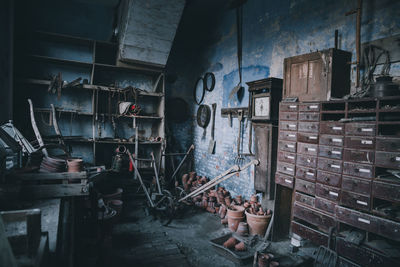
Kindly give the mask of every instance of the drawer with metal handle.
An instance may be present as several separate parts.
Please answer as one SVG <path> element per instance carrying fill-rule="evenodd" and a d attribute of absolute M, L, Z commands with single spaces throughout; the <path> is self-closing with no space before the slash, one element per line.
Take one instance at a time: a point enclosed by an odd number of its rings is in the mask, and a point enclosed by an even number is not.
<path fill-rule="evenodd" d="M 322 145 L 333 146 L 337 146 L 342 147 L 344 144 L 344 137 L 342 136 L 328 135 L 322 134 L 321 136 L 320 134 L 319 144 Z"/>
<path fill-rule="evenodd" d="M 361 123 L 347 123 L 345 129 L 345 131 L 346 135 L 350 135 L 367 136 L 375 136 L 376 130 L 376 126 L 375 124 Z"/>
<path fill-rule="evenodd" d="M 287 111 L 296 112 L 298 111 L 298 106 L 300 106 L 296 103 L 280 103 L 280 112 L 282 112 L 283 110 L 283 112 Z"/>
<path fill-rule="evenodd" d="M 335 207 L 336 203 L 325 199 L 324 198 L 316 197 L 315 200 L 315 208 L 328 213 L 334 214 L 335 210 Z"/>
<path fill-rule="evenodd" d="M 319 121 L 319 113 L 302 112 L 300 113 L 299 114 L 299 121 Z"/>
<path fill-rule="evenodd" d="M 376 158 L 375 162 L 376 166 L 394 169 L 400 169 L 400 153 L 396 152 L 381 152 L 377 151 L 376 154 Z"/>
<path fill-rule="evenodd" d="M 279 134 L 279 140 L 293 141 L 297 141 L 297 134 L 299 133 L 295 132 L 285 131 L 280 131 Z"/>
<path fill-rule="evenodd" d="M 288 152 L 280 151 L 278 153 L 278 161 L 280 161 L 288 163 L 295 164 L 296 162 L 296 155 L 297 154 Z"/>
<path fill-rule="evenodd" d="M 336 173 L 332 173 L 324 171 L 318 170 L 317 173 L 317 182 L 331 186 L 336 187 L 340 187 L 341 181 L 341 175 Z"/>
<path fill-rule="evenodd" d="M 398 152 L 400 152 L 400 138 L 392 138 L 380 137 L 376 137 L 376 150 L 379 151 Z"/>
<path fill-rule="evenodd" d="M 303 103 L 299 105 L 299 111 L 302 112 L 318 112 L 320 109 L 320 104 L 318 103 Z"/>
<path fill-rule="evenodd" d="M 339 160 L 343 158 L 343 148 L 339 147 L 335 147 L 325 146 L 320 145 L 319 147 L 319 151 L 318 153 L 319 157 L 322 157 L 334 159 L 339 159 Z"/>
<path fill-rule="evenodd" d="M 302 143 L 298 142 L 300 143 L 297 143 L 297 152 L 301 154 L 304 154 L 313 156 L 317 156 L 318 152 L 318 145 L 314 144 Z"/>
<path fill-rule="evenodd" d="M 291 131 L 297 131 L 297 121 L 282 121 L 278 122 L 280 123 L 280 130 Z"/>
<path fill-rule="evenodd" d="M 299 133 L 301 132 L 297 133 L 298 138 L 298 142 L 308 143 L 313 144 L 318 144 L 319 142 L 319 137 L 317 133 L 314 134 L 310 133 Z"/>
<path fill-rule="evenodd" d="M 338 202 L 340 198 L 340 189 L 335 187 L 331 187 L 326 185 L 321 184 L 317 182 L 316 184 L 315 191 L 315 195 L 332 201 Z"/>
<path fill-rule="evenodd" d="M 278 162 L 277 165 L 277 171 L 281 173 L 289 175 L 294 176 L 295 172 L 295 165 L 281 162 Z"/>
<path fill-rule="evenodd" d="M 297 157 L 296 161 L 296 165 L 304 167 L 315 168 L 317 167 L 317 157 L 310 156 L 308 155 L 298 154 Z"/>
<path fill-rule="evenodd" d="M 306 222 L 318 227 L 320 229 L 325 232 L 328 232 L 330 227 L 334 227 L 336 226 L 336 222 L 333 216 L 330 216 L 316 210 L 301 205 L 297 203 L 294 203 L 293 208 L 293 216 L 299 219 L 306 221 Z"/>
<path fill-rule="evenodd" d="M 374 151 L 370 150 L 361 150 L 349 149 L 345 149 L 344 152 L 344 160 L 353 162 L 369 164 L 374 164 L 375 155 Z"/>
<path fill-rule="evenodd" d="M 315 183 L 300 179 L 297 178 L 295 184 L 295 190 L 307 194 L 311 195 L 315 195 Z"/>
<path fill-rule="evenodd" d="M 344 162 L 343 165 L 343 174 L 359 177 L 366 178 L 370 179 L 374 177 L 374 169 L 373 165 L 367 165 L 355 163 L 348 162 Z"/>
<path fill-rule="evenodd" d="M 280 112 L 279 114 L 279 118 L 280 120 L 291 121 L 297 121 L 298 119 L 298 113 L 296 112 Z"/>
<path fill-rule="evenodd" d="M 343 123 L 335 122 L 321 122 L 320 125 L 321 130 L 320 131 L 321 134 L 326 134 L 339 135 L 343 135 L 344 133 L 345 126 Z"/>
<path fill-rule="evenodd" d="M 340 205 L 345 206 L 359 210 L 370 211 L 371 205 L 371 200 L 369 196 L 358 194 L 351 192 L 346 191 L 342 191 L 341 194 Z"/>
<path fill-rule="evenodd" d="M 316 178 L 316 169 L 308 168 L 297 166 L 296 167 L 296 178 L 299 178 L 314 182 L 315 182 Z"/>
<path fill-rule="evenodd" d="M 370 195 L 371 193 L 371 181 L 369 180 L 359 179 L 354 177 L 344 176 L 343 175 L 341 186 L 342 190 L 344 190 L 361 194 Z"/>
<path fill-rule="evenodd" d="M 318 161 L 318 169 L 336 173 L 342 173 L 342 170 L 343 166 L 342 165 L 342 161 L 323 158 L 319 158 Z"/>
<path fill-rule="evenodd" d="M 284 141 L 278 141 L 278 148 L 279 150 L 289 152 L 296 153 L 297 145 L 297 143 L 296 142 Z"/>
<path fill-rule="evenodd" d="M 294 178 L 291 176 L 285 175 L 280 173 L 276 173 L 275 176 L 275 181 L 276 183 L 289 188 L 293 189 L 294 183 Z"/>
<path fill-rule="evenodd" d="M 393 202 L 400 203 L 400 184 L 394 184 L 380 181 L 374 180 L 372 186 L 372 193 L 373 197 L 386 200 Z"/>
<path fill-rule="evenodd" d="M 319 129 L 319 122 L 299 122 L 298 126 L 298 130 L 299 132 L 303 132 L 318 133 Z"/>
<path fill-rule="evenodd" d="M 375 139 L 372 137 L 357 137 L 351 136 L 353 137 L 346 137 L 345 140 L 345 146 L 346 148 L 365 149 L 375 149 Z"/>
<path fill-rule="evenodd" d="M 296 201 L 304 205 L 311 206 L 309 207 L 314 207 L 315 203 L 315 197 L 304 194 L 299 192 L 295 192 L 295 201 Z"/>

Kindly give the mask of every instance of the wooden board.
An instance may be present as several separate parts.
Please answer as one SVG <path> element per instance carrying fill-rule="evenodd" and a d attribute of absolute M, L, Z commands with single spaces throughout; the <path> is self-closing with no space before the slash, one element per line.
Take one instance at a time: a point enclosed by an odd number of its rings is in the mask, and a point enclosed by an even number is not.
<path fill-rule="evenodd" d="M 54 185 L 35 185 L 23 186 L 21 190 L 21 196 L 26 199 L 44 199 L 55 198 L 72 197 L 87 196 L 90 194 L 87 192 L 82 192 L 83 185 L 79 184 L 56 184 Z"/>
<path fill-rule="evenodd" d="M 51 180 L 61 180 L 72 179 L 70 180 L 77 179 L 87 179 L 87 174 L 84 170 L 83 172 L 78 172 L 74 173 L 72 172 L 52 173 L 27 173 L 14 175 L 12 176 L 20 179 L 24 181 L 30 181 Z"/>

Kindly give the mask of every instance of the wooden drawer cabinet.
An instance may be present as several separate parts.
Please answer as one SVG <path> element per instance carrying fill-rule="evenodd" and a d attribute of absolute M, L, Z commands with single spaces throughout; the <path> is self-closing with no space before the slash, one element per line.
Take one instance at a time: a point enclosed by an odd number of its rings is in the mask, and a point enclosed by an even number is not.
<path fill-rule="evenodd" d="M 296 132 L 280 131 L 279 134 L 279 140 L 294 141 L 294 142 L 297 141 L 297 134 Z"/>
<path fill-rule="evenodd" d="M 374 197 L 386 200 L 395 202 L 400 203 L 400 184 L 393 184 L 379 181 L 375 180 L 372 185 L 372 194 Z"/>
<path fill-rule="evenodd" d="M 298 131 L 303 132 L 318 133 L 319 129 L 319 122 L 299 122 L 298 127 Z"/>
<path fill-rule="evenodd" d="M 315 205 L 315 197 L 310 196 L 305 194 L 303 194 L 299 192 L 295 192 L 295 200 L 303 205 L 308 205 L 306 206 L 314 207 Z"/>
<path fill-rule="evenodd" d="M 320 109 L 320 104 L 318 103 L 303 103 L 299 105 L 299 111 L 302 112 L 318 112 Z"/>
<path fill-rule="evenodd" d="M 347 174 L 347 175 L 360 177 L 364 178 L 368 178 L 370 179 L 374 177 L 374 170 L 373 166 L 369 165 L 364 165 L 356 163 L 344 162 L 343 165 L 343 174 Z"/>
<path fill-rule="evenodd" d="M 344 128 L 345 128 L 343 123 L 335 122 L 321 122 L 320 125 L 320 133 L 323 134 L 339 135 L 343 135 L 344 133 Z"/>
<path fill-rule="evenodd" d="M 299 133 L 301 132 L 297 133 L 298 138 L 298 142 L 314 144 L 318 144 L 319 141 L 318 134 L 304 133 Z"/>
<path fill-rule="evenodd" d="M 315 183 L 307 181 L 300 179 L 297 178 L 295 182 L 295 190 L 301 192 L 311 195 L 315 195 Z"/>
<path fill-rule="evenodd" d="M 347 161 L 355 162 L 359 163 L 372 164 L 374 163 L 375 155 L 374 151 L 370 150 L 359 150 L 349 149 L 345 149 L 344 152 L 344 160 Z"/>
<path fill-rule="evenodd" d="M 291 131 L 297 131 L 297 121 L 280 121 L 280 130 Z"/>
<path fill-rule="evenodd" d="M 343 169 L 342 162 L 343 161 L 338 160 L 334 160 L 330 159 L 320 158 L 318 161 L 318 169 L 332 172 L 337 173 L 342 173 L 342 167 Z"/>
<path fill-rule="evenodd" d="M 297 112 L 298 110 L 298 105 L 299 107 L 298 103 L 280 103 L 280 112 L 291 111 Z"/>
<path fill-rule="evenodd" d="M 341 186 L 342 190 L 344 190 L 361 194 L 370 195 L 371 193 L 371 181 L 347 176 L 343 176 Z"/>
<path fill-rule="evenodd" d="M 336 173 L 331 173 L 319 170 L 317 172 L 317 182 L 331 186 L 336 187 L 340 187 L 341 181 L 341 175 Z"/>
<path fill-rule="evenodd" d="M 319 113 L 302 112 L 300 113 L 299 114 L 299 121 L 319 121 Z"/>
<path fill-rule="evenodd" d="M 343 149 L 339 147 L 334 147 L 324 146 L 320 145 L 319 148 L 319 154 L 318 152 L 319 157 L 322 157 L 334 159 L 342 159 L 343 157 Z"/>
<path fill-rule="evenodd" d="M 314 156 L 317 156 L 318 152 L 318 145 L 312 144 L 302 143 L 298 143 L 297 145 L 297 149 L 298 153 L 303 154 Z"/>
<path fill-rule="evenodd" d="M 316 169 L 311 168 L 307 168 L 298 166 L 296 166 L 296 178 L 299 178 L 310 181 L 315 182 L 316 178 Z"/>
<path fill-rule="evenodd" d="M 296 155 L 297 154 L 288 152 L 280 151 L 278 153 L 278 161 L 280 161 L 288 163 L 295 164 L 296 162 Z"/>
<path fill-rule="evenodd" d="M 340 198 L 340 189 L 336 188 L 337 187 L 332 187 L 318 183 L 316 183 L 315 190 L 315 195 L 332 201 L 338 202 Z"/>
<path fill-rule="evenodd" d="M 341 194 L 340 204 L 344 206 L 346 206 L 360 210 L 370 211 L 371 205 L 371 200 L 369 196 L 364 195 L 356 194 L 352 192 L 344 191 L 342 191 Z"/>
<path fill-rule="evenodd" d="M 315 208 L 328 213 L 334 214 L 335 210 L 336 203 L 325 199 L 324 198 L 316 197 L 315 200 Z"/>
<path fill-rule="evenodd" d="M 375 124 L 363 123 L 347 123 L 345 129 L 346 136 L 347 135 L 367 136 L 375 136 L 376 129 L 376 125 Z"/>
<path fill-rule="evenodd" d="M 308 208 L 304 206 L 298 205 L 295 201 L 293 212 L 293 216 L 298 218 L 318 227 L 320 229 L 326 232 L 328 232 L 330 227 L 335 227 L 336 223 L 334 217 L 325 214 L 310 208 Z"/>
<path fill-rule="evenodd" d="M 316 168 L 317 166 L 317 157 L 310 156 L 301 154 L 300 153 L 297 157 L 296 161 L 296 165 L 306 167 L 312 168 Z"/>
<path fill-rule="evenodd" d="M 344 144 L 344 138 L 343 136 L 327 135 L 324 134 L 320 136 L 320 140 L 319 144 L 322 145 L 334 146 L 338 146 L 342 147 Z"/>
<path fill-rule="evenodd" d="M 375 139 L 371 137 L 355 137 L 351 136 L 353 137 L 346 137 L 345 140 L 345 147 L 349 148 L 360 149 L 374 149 L 375 147 Z"/>
<path fill-rule="evenodd" d="M 292 232 L 304 238 L 309 240 L 315 244 L 325 246 L 327 246 L 328 242 L 328 235 L 320 231 L 319 231 L 295 221 L 292 221 L 291 228 L 292 228 Z"/>
<path fill-rule="evenodd" d="M 375 160 L 376 165 L 381 166 L 379 167 L 384 167 L 392 169 L 400 169 L 400 153 L 398 152 L 381 152 L 377 151 L 376 154 L 376 162 Z"/>
<path fill-rule="evenodd" d="M 276 183 L 289 188 L 293 189 L 294 183 L 294 178 L 291 176 L 285 175 L 280 173 L 276 173 L 275 176 L 275 181 Z"/>
<path fill-rule="evenodd" d="M 296 142 L 284 141 L 278 141 L 278 146 L 279 150 L 283 151 L 296 153 L 296 147 L 297 149 Z"/>
<path fill-rule="evenodd" d="M 298 119 L 298 114 L 295 112 L 280 112 L 279 117 L 280 120 L 295 121 L 299 120 Z"/>
<path fill-rule="evenodd" d="M 376 150 L 379 151 L 400 152 L 400 138 L 389 138 L 377 137 L 376 140 Z"/>
<path fill-rule="evenodd" d="M 281 173 L 289 175 L 294 176 L 295 172 L 295 165 L 281 162 L 278 162 L 277 167 L 277 171 Z"/>

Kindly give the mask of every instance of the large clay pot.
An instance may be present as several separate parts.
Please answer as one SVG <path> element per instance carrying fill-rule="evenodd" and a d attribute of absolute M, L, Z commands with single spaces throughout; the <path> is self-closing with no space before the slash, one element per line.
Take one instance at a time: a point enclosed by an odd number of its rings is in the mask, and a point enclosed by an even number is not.
<path fill-rule="evenodd" d="M 244 207 L 238 206 L 236 206 L 232 208 L 230 207 L 227 208 L 227 216 L 234 217 L 243 217 L 244 215 L 245 210 Z"/>
<path fill-rule="evenodd" d="M 245 212 L 247 221 L 249 228 L 250 235 L 259 235 L 263 237 L 264 236 L 269 223 L 271 218 L 271 215 L 255 215 L 251 214 L 246 210 Z"/>
<path fill-rule="evenodd" d="M 232 217 L 228 215 L 227 216 L 228 221 L 228 225 L 229 229 L 233 232 L 236 232 L 238 227 L 239 223 L 243 221 L 245 219 L 244 215 L 243 217 Z"/>

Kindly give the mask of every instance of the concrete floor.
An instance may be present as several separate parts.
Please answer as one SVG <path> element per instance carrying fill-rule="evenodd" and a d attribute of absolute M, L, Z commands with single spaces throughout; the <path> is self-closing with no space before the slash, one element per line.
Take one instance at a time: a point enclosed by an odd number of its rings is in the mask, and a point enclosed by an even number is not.
<path fill-rule="evenodd" d="M 124 208 L 123 215 L 119 223 L 114 226 L 113 231 L 113 242 L 111 257 L 113 262 L 113 266 L 119 267 L 126 266 L 171 266 L 172 263 L 179 262 L 173 266 L 200 266 L 209 267 L 213 266 L 226 267 L 237 266 L 235 263 L 219 255 L 211 245 L 210 240 L 221 236 L 231 232 L 229 229 L 221 224 L 218 216 L 199 210 L 193 207 L 187 208 L 181 217 L 175 219 L 167 226 L 162 226 L 159 221 L 150 216 L 146 216 L 145 209 L 142 202 L 132 202 L 124 203 Z M 308 266 L 304 260 L 304 256 L 312 252 L 314 248 L 309 250 L 301 251 L 295 254 L 290 254 L 290 245 L 289 240 L 271 244 L 269 251 L 285 256 L 278 258 L 282 266 Z M 157 253 L 164 255 L 168 254 L 172 256 L 160 256 L 165 260 L 162 262 L 154 263 L 150 261 L 145 264 L 146 257 L 154 258 Z M 153 242 L 148 241 L 149 237 L 153 237 Z M 252 260 L 250 263 L 244 266 L 252 266 Z M 139 259 L 136 255 L 141 254 Z M 139 238 L 143 240 L 135 240 Z M 167 260 L 171 260 L 170 264 Z"/>

